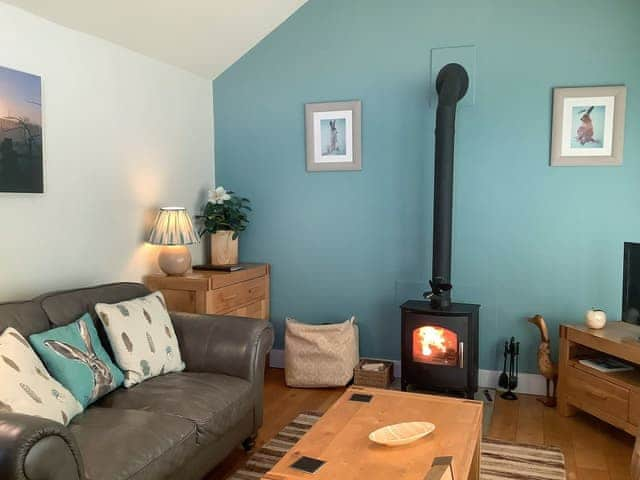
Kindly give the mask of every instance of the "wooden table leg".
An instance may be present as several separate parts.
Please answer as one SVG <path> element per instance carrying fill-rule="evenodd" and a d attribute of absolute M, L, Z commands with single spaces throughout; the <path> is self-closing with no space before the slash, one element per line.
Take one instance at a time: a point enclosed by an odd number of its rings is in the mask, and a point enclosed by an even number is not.
<path fill-rule="evenodd" d="M 468 480 L 480 480 L 480 469 L 481 453 L 482 431 L 482 420 L 479 425 L 481 425 L 479 431 L 477 444 L 475 449 L 472 463 L 471 468 L 469 474 Z"/>

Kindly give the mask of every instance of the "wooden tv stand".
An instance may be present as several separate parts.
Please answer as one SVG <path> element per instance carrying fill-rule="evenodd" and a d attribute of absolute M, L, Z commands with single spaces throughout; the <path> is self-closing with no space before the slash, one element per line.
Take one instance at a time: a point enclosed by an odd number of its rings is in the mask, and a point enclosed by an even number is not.
<path fill-rule="evenodd" d="M 557 407 L 560 414 L 567 417 L 575 414 L 577 409 L 587 412 L 633 435 L 637 435 L 640 421 L 640 326 L 618 321 L 610 321 L 603 329 L 593 330 L 583 325 L 560 325 L 559 380 L 557 396 Z M 614 373 L 604 373 L 578 363 L 579 359 L 596 357 L 603 354 L 615 357 L 635 366 L 633 371 Z"/>

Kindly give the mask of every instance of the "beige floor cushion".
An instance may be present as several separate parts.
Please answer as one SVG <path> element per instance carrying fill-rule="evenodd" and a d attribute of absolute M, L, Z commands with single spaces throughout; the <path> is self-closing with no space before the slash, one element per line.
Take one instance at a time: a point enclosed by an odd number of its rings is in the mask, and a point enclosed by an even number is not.
<path fill-rule="evenodd" d="M 99 303 L 95 305 L 95 310 L 103 324 L 111 345 L 117 365 L 123 370 L 125 377 L 124 386 L 128 388 L 154 376 L 184 370 L 185 365 L 182 360 L 176 335 L 162 293 L 156 292 L 144 297 L 115 304 Z"/>
<path fill-rule="evenodd" d="M 82 406 L 66 388 L 50 376 L 43 364 L 27 341 L 18 331 L 11 327 L 4 330 L 0 337 L 0 411 L 11 412 L 42 417 L 67 425 L 74 416 L 82 412 Z"/>
<path fill-rule="evenodd" d="M 344 386 L 352 379 L 354 370 L 359 360 L 358 331 L 354 316 L 348 320 L 339 324 L 317 325 L 305 324 L 290 318 L 286 318 L 285 343 L 285 377 L 287 385 L 293 387 L 327 387 Z"/>

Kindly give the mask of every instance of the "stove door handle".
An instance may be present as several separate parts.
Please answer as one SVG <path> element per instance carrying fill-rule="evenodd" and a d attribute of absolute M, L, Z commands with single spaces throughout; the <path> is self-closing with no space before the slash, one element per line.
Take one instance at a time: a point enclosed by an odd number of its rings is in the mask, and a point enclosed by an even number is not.
<path fill-rule="evenodd" d="M 458 352 L 459 362 L 459 368 L 464 369 L 464 342 L 459 342 L 459 348 Z"/>

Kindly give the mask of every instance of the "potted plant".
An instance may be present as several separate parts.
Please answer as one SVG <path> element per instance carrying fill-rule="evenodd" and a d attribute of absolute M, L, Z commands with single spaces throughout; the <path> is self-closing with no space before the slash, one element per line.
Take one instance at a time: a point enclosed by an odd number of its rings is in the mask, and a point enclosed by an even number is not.
<path fill-rule="evenodd" d="M 245 230 L 248 224 L 247 212 L 251 210 L 249 199 L 235 196 L 234 192 L 225 190 L 221 185 L 209 192 L 209 199 L 203 210 L 202 214 L 196 217 L 202 226 L 199 232 L 201 237 L 208 233 L 211 237 L 211 263 L 215 265 L 229 265 L 238 263 L 238 239 L 239 233 Z"/>

